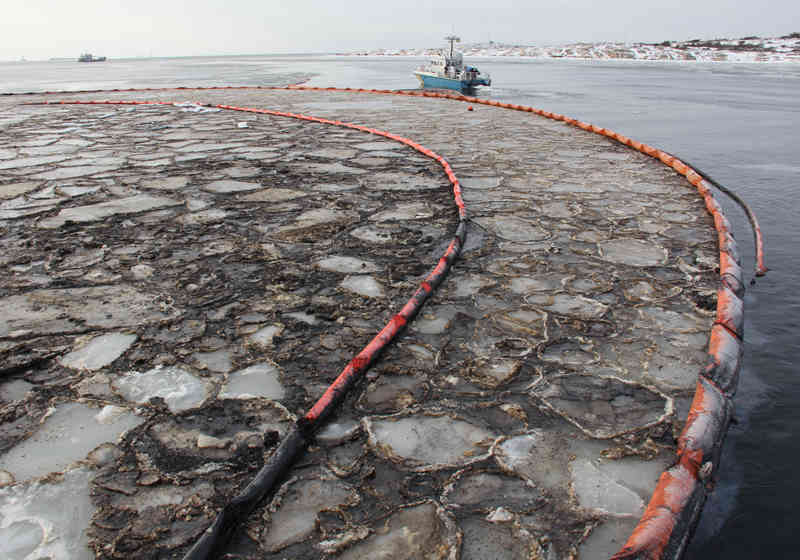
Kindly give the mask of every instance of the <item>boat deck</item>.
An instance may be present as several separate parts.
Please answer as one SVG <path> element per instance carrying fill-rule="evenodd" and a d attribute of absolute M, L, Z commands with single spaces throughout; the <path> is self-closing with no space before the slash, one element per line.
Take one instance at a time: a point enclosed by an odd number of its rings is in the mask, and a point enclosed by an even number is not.
<path fill-rule="evenodd" d="M 20 106 L 52 97 L 0 98 L 0 235 L 2 239 L 0 299 L 0 485 L 0 528 L 16 518 L 33 554 L 75 558 L 179 558 L 229 498 L 249 481 L 293 421 L 304 414 L 343 367 L 405 303 L 448 246 L 459 220 L 450 187 L 440 165 L 405 146 L 357 131 L 271 116 L 168 106 Z M 534 115 L 446 100 L 348 92 L 276 91 L 179 91 L 59 96 L 64 99 L 164 99 L 267 108 L 355 122 L 409 137 L 446 158 L 461 182 L 470 222 L 465 250 L 438 292 L 354 391 L 269 501 L 252 514 L 227 550 L 243 558 L 462 558 L 605 558 L 618 551 L 642 514 L 661 472 L 670 465 L 706 352 L 716 301 L 718 256 L 714 224 L 695 189 L 670 169 L 614 142 Z"/>

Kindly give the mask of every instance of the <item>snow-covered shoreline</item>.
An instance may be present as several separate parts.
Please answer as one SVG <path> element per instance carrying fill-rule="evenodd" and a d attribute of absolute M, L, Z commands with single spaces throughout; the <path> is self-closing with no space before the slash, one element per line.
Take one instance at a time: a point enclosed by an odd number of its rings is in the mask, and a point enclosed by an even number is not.
<path fill-rule="evenodd" d="M 660 44 L 607 42 L 599 43 L 578 43 L 550 46 L 508 45 L 494 42 L 462 45 L 460 49 L 465 56 L 473 58 L 480 57 L 505 57 L 545 59 L 555 58 L 605 60 L 708 62 L 773 63 L 800 63 L 800 33 L 793 33 L 785 37 L 771 38 L 748 37 L 740 39 L 693 40 L 687 41 L 666 41 Z M 339 54 L 353 56 L 430 56 L 439 52 L 439 48 L 417 48 L 413 49 L 382 49 L 370 51 L 359 51 Z"/>

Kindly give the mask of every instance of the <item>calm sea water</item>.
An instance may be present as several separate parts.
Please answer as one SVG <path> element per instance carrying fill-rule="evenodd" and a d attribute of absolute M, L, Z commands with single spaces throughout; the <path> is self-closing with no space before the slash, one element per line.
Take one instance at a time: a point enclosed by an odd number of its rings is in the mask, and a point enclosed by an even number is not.
<path fill-rule="evenodd" d="M 800 531 L 800 517 L 792 511 L 800 495 L 800 477 L 795 476 L 795 463 L 800 457 L 800 416 L 796 404 L 800 398 L 800 295 L 793 284 L 800 276 L 800 220 L 796 214 L 800 208 L 800 65 L 713 64 L 480 59 L 470 61 L 492 75 L 495 86 L 481 91 L 479 95 L 567 114 L 620 132 L 687 159 L 745 198 L 759 217 L 766 242 L 766 260 L 772 271 L 748 289 L 746 300 L 746 342 L 744 366 L 736 403 L 736 423 L 731 427 L 723 453 L 723 461 L 715 493 L 708 501 L 688 558 L 796 558 L 796 536 Z M 410 89 L 417 86 L 411 73 L 420 59 L 289 55 L 128 60 L 113 60 L 92 65 L 66 61 L 0 63 L 0 92 L 215 85 L 281 85 L 309 79 L 308 85 Z M 734 205 L 723 203 L 736 231 L 746 271 L 752 262 L 751 236 L 745 216 Z"/>

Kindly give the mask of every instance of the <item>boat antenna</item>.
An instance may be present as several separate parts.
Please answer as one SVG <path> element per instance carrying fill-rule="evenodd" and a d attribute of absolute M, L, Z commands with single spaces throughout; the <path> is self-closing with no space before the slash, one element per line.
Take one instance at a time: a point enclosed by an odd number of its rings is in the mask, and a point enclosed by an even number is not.
<path fill-rule="evenodd" d="M 452 35 L 445 37 L 446 38 L 444 39 L 450 42 L 450 58 L 454 57 L 453 56 L 453 46 L 454 42 L 460 42 L 460 38 L 454 35 Z"/>

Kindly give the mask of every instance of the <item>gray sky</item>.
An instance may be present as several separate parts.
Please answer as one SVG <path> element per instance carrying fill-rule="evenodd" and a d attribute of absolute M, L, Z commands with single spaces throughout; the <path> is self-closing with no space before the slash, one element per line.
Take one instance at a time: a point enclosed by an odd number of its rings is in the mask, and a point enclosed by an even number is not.
<path fill-rule="evenodd" d="M 259 0 L 2 0 L 2 18 L 0 22 L 0 60 L 45 59 L 52 57 L 74 57 L 86 51 L 110 57 L 283 53 L 292 52 L 335 52 L 362 49 L 442 46 L 442 37 L 454 31 L 466 42 L 493 41 L 524 44 L 546 44 L 580 41 L 657 41 L 700 38 L 785 35 L 800 30 L 800 0 L 672 0 L 668 2 L 641 0 L 396 0 Z"/>

